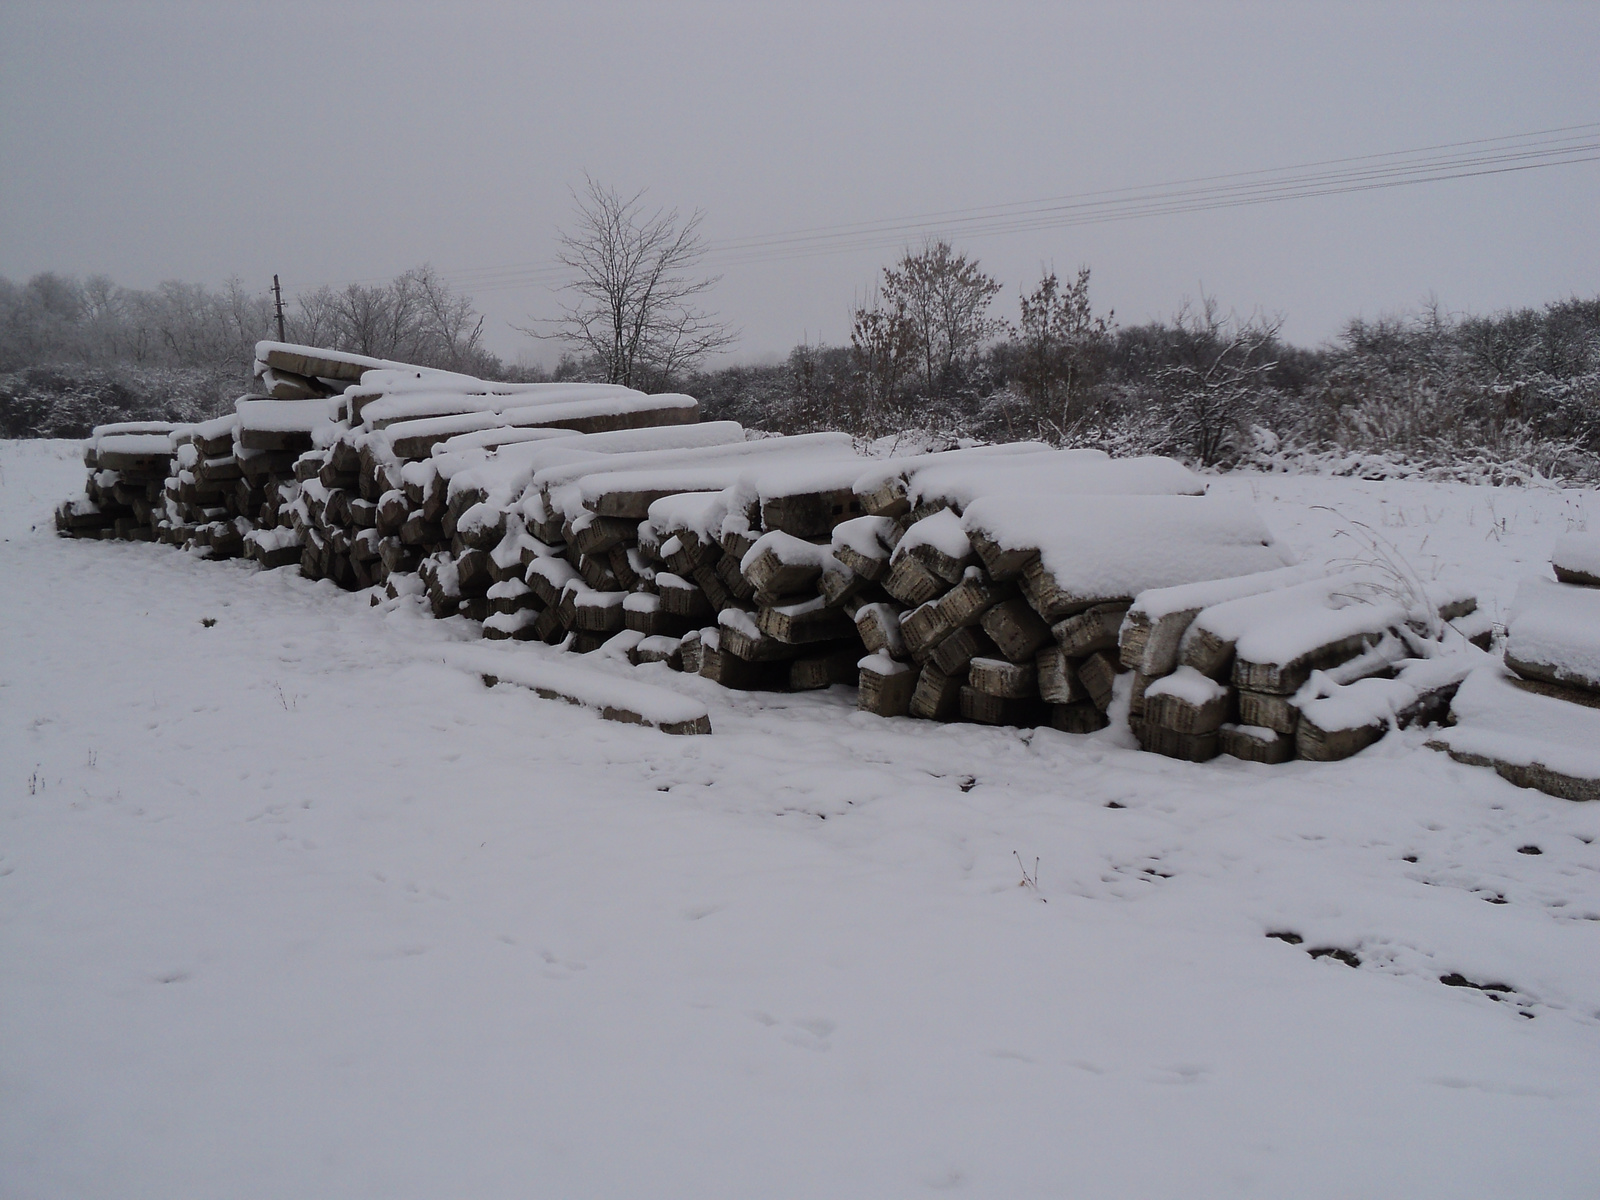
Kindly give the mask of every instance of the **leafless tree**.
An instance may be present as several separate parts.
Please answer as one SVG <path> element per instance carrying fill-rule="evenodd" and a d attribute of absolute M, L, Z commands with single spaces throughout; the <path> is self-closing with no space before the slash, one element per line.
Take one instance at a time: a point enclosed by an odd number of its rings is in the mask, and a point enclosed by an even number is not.
<path fill-rule="evenodd" d="M 919 253 L 906 252 L 899 263 L 884 272 L 883 294 L 889 307 L 903 311 L 916 336 L 926 394 L 934 395 L 947 388 L 961 370 L 970 365 L 986 342 L 1005 329 L 1005 321 L 988 316 L 988 307 L 1002 285 L 980 269 L 977 260 L 955 252 L 946 240 L 928 241 Z"/>
<path fill-rule="evenodd" d="M 892 411 L 898 388 L 920 350 L 920 341 L 902 300 L 887 303 L 880 292 L 873 291 L 866 302 L 853 309 L 850 338 L 853 362 L 868 424 L 874 431 Z"/>
<path fill-rule="evenodd" d="M 408 273 L 416 295 L 417 335 L 425 358 L 417 359 L 437 366 L 470 373 L 481 368 L 485 354 L 481 345 L 485 318 L 476 312 L 470 297 L 456 293 L 427 265 Z"/>
<path fill-rule="evenodd" d="M 549 334 L 526 330 L 534 336 L 558 339 L 600 364 L 608 382 L 632 386 L 666 385 L 707 357 L 732 345 L 737 336 L 728 326 L 699 307 L 699 300 L 720 278 L 701 275 L 696 269 L 706 250 L 699 231 L 703 213 L 698 210 L 683 218 L 677 209 L 646 209 L 643 190 L 626 197 L 590 178 L 582 195 L 575 194 L 576 222 L 571 230 L 561 232 L 558 261 L 573 274 L 565 288 L 574 298 Z"/>
<path fill-rule="evenodd" d="M 404 274 L 387 287 L 368 287 L 352 284 L 333 294 L 333 311 L 344 335 L 345 348 L 359 354 L 381 357 L 403 358 L 408 349 L 415 322 L 417 299 L 409 277 Z"/>
<path fill-rule="evenodd" d="M 1062 285 L 1053 270 L 1045 276 L 1032 294 L 1021 296 L 1021 322 L 1017 332 L 1018 382 L 1036 420 L 1059 437 L 1065 437 L 1070 429 L 1084 417 L 1087 395 L 1109 346 L 1112 315 L 1094 317 L 1088 295 L 1090 269 L 1082 267 L 1075 281 Z"/>

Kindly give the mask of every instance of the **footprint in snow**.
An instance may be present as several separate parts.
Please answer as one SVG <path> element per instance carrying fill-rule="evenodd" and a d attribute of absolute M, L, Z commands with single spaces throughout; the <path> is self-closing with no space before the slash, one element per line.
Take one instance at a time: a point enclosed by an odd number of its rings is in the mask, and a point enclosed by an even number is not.
<path fill-rule="evenodd" d="M 568 979 L 572 977 L 571 973 L 584 971 L 588 966 L 584 962 L 562 960 L 546 949 L 539 952 L 548 969 L 543 973 L 547 978 L 556 979 Z"/>
<path fill-rule="evenodd" d="M 418 944 L 411 944 L 392 947 L 383 951 L 376 952 L 369 957 L 376 961 L 391 961 L 421 956 L 428 952 L 429 946 Z"/>
<path fill-rule="evenodd" d="M 1173 1085 L 1188 1085 L 1203 1082 L 1212 1069 L 1204 1066 L 1192 1064 L 1177 1064 L 1169 1067 L 1160 1067 L 1147 1077 L 1147 1081 L 1157 1083 Z"/>
<path fill-rule="evenodd" d="M 920 1182 L 925 1186 L 934 1190 L 951 1190 L 962 1186 L 966 1180 L 965 1173 L 958 1168 L 950 1167 L 940 1170 L 924 1174 L 920 1178 Z"/>
<path fill-rule="evenodd" d="M 830 1047 L 829 1038 L 837 1027 L 834 1021 L 824 1018 L 806 1018 L 783 1021 L 769 1013 L 757 1009 L 746 1013 L 751 1019 L 764 1026 L 776 1029 L 782 1027 L 782 1039 L 789 1044 L 810 1050 L 827 1051 Z"/>
<path fill-rule="evenodd" d="M 985 1052 L 988 1057 L 1002 1060 L 1033 1064 L 1037 1063 L 1036 1059 L 1020 1052 L 1003 1049 L 992 1049 Z"/>

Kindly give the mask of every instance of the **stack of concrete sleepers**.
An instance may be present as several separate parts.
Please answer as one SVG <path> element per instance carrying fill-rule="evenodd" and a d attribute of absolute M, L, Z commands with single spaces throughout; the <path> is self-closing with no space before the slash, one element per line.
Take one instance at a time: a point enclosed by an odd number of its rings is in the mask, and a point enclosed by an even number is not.
<path fill-rule="evenodd" d="M 891 603 L 862 606 L 857 621 L 877 658 L 862 670 L 883 677 L 862 687 L 863 696 L 882 695 L 877 711 L 901 711 L 920 718 L 1016 725 L 1050 724 L 1068 732 L 1090 732 L 1107 724 L 1121 666 L 1116 653 L 1118 627 L 1133 597 L 1147 587 L 1284 564 L 1284 554 L 1250 510 L 1203 495 L 1203 483 L 1171 460 L 1099 460 L 1028 456 L 1006 464 L 980 463 L 958 472 L 943 464 L 928 481 L 912 476 L 906 502 L 916 505 L 878 540 L 894 547 L 877 562 Z M 850 531 L 840 556 L 865 572 L 863 529 Z M 959 475 L 996 490 L 985 492 L 950 485 Z"/>
<path fill-rule="evenodd" d="M 1600 534 L 1576 532 L 1559 538 L 1551 561 L 1556 580 L 1531 579 L 1520 586 L 1508 619 L 1503 661 L 1476 670 L 1462 687 L 1452 706 L 1453 725 L 1430 743 L 1464 762 L 1491 767 L 1514 783 L 1568 799 L 1600 800 Z"/>
<path fill-rule="evenodd" d="M 243 397 L 230 417 L 185 428 L 97 430 L 92 486 L 127 512 L 85 501 L 62 518 L 70 533 L 133 528 L 222 557 L 241 554 L 349 588 L 422 597 L 436 617 L 468 617 L 491 639 L 538 640 L 584 653 L 606 646 L 638 663 L 659 662 L 735 688 L 807 689 L 854 682 L 861 709 L 881 715 L 1092 731 L 1123 714 L 1146 749 L 1198 761 L 1223 751 L 1263 761 L 1343 757 L 1395 726 L 1436 716 L 1461 681 L 1463 657 L 1442 653 L 1473 635 L 1471 597 L 1435 588 L 1410 595 L 1370 573 L 1325 574 L 1294 565 L 1251 508 L 1207 495 L 1204 481 L 1175 461 L 1017 444 L 880 458 L 865 458 L 844 433 L 754 438 L 734 422 L 701 423 L 695 401 L 601 385 L 514 385 L 266 342 L 257 351 L 271 389 L 332 392 L 306 398 Z M 131 506 L 141 487 L 150 511 Z"/>
<path fill-rule="evenodd" d="M 84 493 L 59 505 L 55 515 L 56 530 L 63 536 L 132 540 L 153 540 L 156 523 L 164 512 L 166 483 L 173 455 L 173 435 L 184 427 L 164 422 L 125 422 L 96 427 L 85 442 L 83 457 L 88 474 Z"/>
<path fill-rule="evenodd" d="M 1470 592 L 1436 584 L 1401 588 L 1394 579 L 1368 569 L 1326 572 L 1292 566 L 1147 592 L 1136 597 L 1119 630 L 1119 656 L 1132 675 L 1129 722 L 1145 749 L 1198 762 L 1223 753 L 1274 764 L 1296 758 L 1327 760 L 1349 757 L 1394 728 L 1441 719 L 1458 684 L 1483 655 L 1472 641 L 1482 642 L 1488 632 Z"/>

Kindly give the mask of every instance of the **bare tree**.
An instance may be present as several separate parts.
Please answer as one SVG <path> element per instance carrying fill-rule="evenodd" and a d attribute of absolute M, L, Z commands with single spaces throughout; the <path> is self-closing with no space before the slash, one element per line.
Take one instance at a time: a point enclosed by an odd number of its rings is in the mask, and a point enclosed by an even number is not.
<path fill-rule="evenodd" d="M 988 307 L 1002 285 L 980 269 L 977 260 L 955 252 L 947 241 L 930 240 L 919 253 L 906 252 L 899 264 L 884 271 L 883 293 L 889 307 L 903 311 L 917 338 L 923 369 L 923 385 L 928 395 L 947 389 L 961 371 L 971 364 L 985 343 L 1005 329 L 1005 321 L 988 316 Z"/>
<path fill-rule="evenodd" d="M 574 274 L 565 289 L 576 298 L 564 308 L 554 333 L 532 335 L 559 339 L 600 364 L 608 382 L 632 386 L 665 385 L 712 354 L 733 345 L 737 336 L 728 326 L 698 306 L 698 301 L 719 279 L 695 271 L 706 249 L 698 231 L 704 214 L 697 210 L 684 219 L 676 209 L 645 210 L 643 189 L 628 198 L 590 178 L 582 195 L 574 195 L 577 211 L 574 229 L 561 232 L 558 261 Z"/>
<path fill-rule="evenodd" d="M 1083 416 L 1087 394 L 1106 356 L 1113 315 L 1093 317 L 1088 294 L 1090 268 L 1080 268 L 1075 282 L 1062 285 L 1053 270 L 1043 278 L 1034 293 L 1020 297 L 1021 319 L 1018 337 L 1020 386 L 1038 421 L 1063 437 Z"/>
<path fill-rule="evenodd" d="M 901 299 L 887 304 L 879 292 L 873 291 L 866 303 L 853 309 L 850 337 L 852 356 L 860 389 L 864 394 L 866 419 L 873 430 L 892 409 L 897 390 L 913 359 L 918 356 L 921 342 Z"/>
<path fill-rule="evenodd" d="M 423 355 L 417 359 L 452 370 L 468 372 L 481 368 L 486 355 L 481 346 L 485 318 L 476 312 L 470 297 L 456 294 L 428 265 L 408 273 L 416 295 L 417 336 Z"/>
<path fill-rule="evenodd" d="M 331 302 L 335 324 L 341 333 L 342 349 L 369 356 L 403 359 L 412 348 L 410 344 L 418 300 L 408 272 L 386 286 L 364 286 L 352 283 L 341 291 L 332 293 Z"/>

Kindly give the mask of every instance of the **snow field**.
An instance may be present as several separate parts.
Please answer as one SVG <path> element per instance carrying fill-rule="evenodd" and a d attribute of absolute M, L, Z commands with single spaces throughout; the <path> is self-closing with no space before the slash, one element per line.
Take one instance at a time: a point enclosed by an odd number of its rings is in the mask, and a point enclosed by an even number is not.
<path fill-rule="evenodd" d="M 730 692 L 705 680 L 600 655 L 562 661 L 644 679 L 706 707 L 717 733 L 688 739 L 615 723 L 451 665 L 471 626 L 240 562 L 210 563 L 166 547 L 53 539 L 47 512 L 82 479 L 76 445 L 0 446 L 3 623 L 0 818 L 0 1153 L 6 1192 L 34 1196 L 844 1195 L 1589 1196 L 1600 1173 L 1600 810 L 1530 792 L 1432 751 L 1409 729 L 1340 764 L 1184 764 L 1135 751 L 1125 728 L 1088 737 L 876 718 L 855 712 L 847 688 L 792 695 Z M 1600 517 L 1597 495 L 1267 476 L 1219 478 L 1211 490 L 1254 501 L 1274 536 L 1303 556 L 1357 519 L 1378 531 L 1424 576 L 1455 567 L 1502 616 L 1523 576 L 1545 572 L 1556 535 Z"/>

